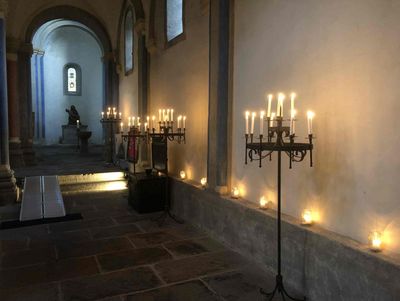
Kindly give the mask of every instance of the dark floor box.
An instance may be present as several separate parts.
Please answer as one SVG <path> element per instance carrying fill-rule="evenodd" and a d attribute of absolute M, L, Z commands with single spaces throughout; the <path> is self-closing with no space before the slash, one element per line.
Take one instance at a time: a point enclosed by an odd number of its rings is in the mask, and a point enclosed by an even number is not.
<path fill-rule="evenodd" d="M 167 177 L 163 176 L 151 175 L 147 175 L 144 173 L 139 173 L 130 176 L 129 181 L 129 202 L 134 209 L 139 213 L 148 213 L 152 212 L 161 211 L 165 209 Z"/>

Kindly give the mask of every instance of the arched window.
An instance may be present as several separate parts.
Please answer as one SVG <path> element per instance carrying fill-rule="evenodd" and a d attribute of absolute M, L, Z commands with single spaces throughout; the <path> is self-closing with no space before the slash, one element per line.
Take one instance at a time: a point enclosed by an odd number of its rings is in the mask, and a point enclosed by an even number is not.
<path fill-rule="evenodd" d="M 185 37 L 183 36 L 184 30 L 184 0 L 166 0 L 166 33 L 167 43 L 169 44 L 176 41 L 180 40 L 180 37 Z"/>
<path fill-rule="evenodd" d="M 82 78 L 81 69 L 79 65 L 74 63 L 69 63 L 64 66 L 64 95 L 76 95 L 80 96 L 81 95 L 82 83 Z"/>
<path fill-rule="evenodd" d="M 126 14 L 125 18 L 124 35 L 125 33 L 124 43 L 125 55 L 124 53 L 125 61 L 125 74 L 129 74 L 133 69 L 134 63 L 133 65 L 134 59 L 134 38 L 133 33 L 134 35 L 133 26 L 134 22 L 133 17 L 133 13 L 131 9 L 129 9 Z"/>

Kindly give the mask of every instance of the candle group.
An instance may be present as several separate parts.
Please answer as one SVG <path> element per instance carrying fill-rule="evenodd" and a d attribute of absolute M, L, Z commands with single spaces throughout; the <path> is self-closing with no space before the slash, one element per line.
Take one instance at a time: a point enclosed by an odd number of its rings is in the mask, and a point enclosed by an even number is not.
<path fill-rule="evenodd" d="M 267 94 L 265 95 L 267 111 L 266 115 L 268 123 L 267 126 L 270 127 L 274 127 L 274 122 L 279 118 L 283 118 L 284 114 L 283 104 L 286 97 L 284 93 L 278 93 L 277 98 L 276 108 L 276 112 L 272 112 L 273 94 Z M 296 93 L 292 92 L 290 95 L 290 121 L 289 125 L 290 131 L 290 135 L 294 136 L 296 131 L 296 116 L 297 112 L 295 106 Z M 254 131 L 255 119 L 258 113 L 254 112 L 246 111 L 245 114 L 245 131 L 246 135 L 254 135 Z M 308 131 L 309 136 L 313 133 L 312 123 L 315 115 L 312 111 L 307 111 Z M 265 111 L 260 111 L 259 115 L 260 117 L 260 121 L 259 134 L 262 136 L 264 132 Z"/>
<path fill-rule="evenodd" d="M 109 107 L 108 108 L 106 113 L 102 112 L 101 113 L 101 120 L 102 118 L 103 120 L 106 115 L 106 119 L 117 119 L 117 117 L 119 117 L 118 119 L 122 120 L 122 112 L 117 112 L 116 108 L 114 106 L 113 108 Z"/>

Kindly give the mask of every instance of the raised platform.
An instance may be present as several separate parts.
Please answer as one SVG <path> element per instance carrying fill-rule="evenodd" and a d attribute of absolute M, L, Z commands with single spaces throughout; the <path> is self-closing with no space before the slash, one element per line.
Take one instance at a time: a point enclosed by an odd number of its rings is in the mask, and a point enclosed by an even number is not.
<path fill-rule="evenodd" d="M 364 246 L 350 239 L 325 230 L 315 225 L 308 227 L 301 226 L 299 220 L 284 215 L 282 219 L 282 269 L 284 280 L 288 285 L 304 293 L 309 301 L 348 300 L 374 300 L 387 301 L 400 300 L 400 259 L 385 253 L 373 253 Z M 173 211 L 176 215 L 203 229 L 212 236 L 265 268 L 275 272 L 276 262 L 276 212 L 272 210 L 259 210 L 256 204 L 242 199 L 235 200 L 227 197 L 223 197 L 186 182 L 171 178 L 171 188 Z"/>

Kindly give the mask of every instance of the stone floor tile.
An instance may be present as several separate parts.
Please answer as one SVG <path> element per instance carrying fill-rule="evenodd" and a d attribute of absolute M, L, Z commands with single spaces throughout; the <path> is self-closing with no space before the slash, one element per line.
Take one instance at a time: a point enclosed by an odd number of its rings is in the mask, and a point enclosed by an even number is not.
<path fill-rule="evenodd" d="M 266 291 L 269 292 L 273 290 L 275 285 L 275 275 L 267 273 L 252 265 L 252 266 L 236 271 L 203 278 L 203 279 L 212 290 L 227 300 L 243 301 L 252 300 L 263 300 L 262 296 L 260 293 L 260 288 L 262 288 Z M 275 300 L 281 300 L 278 295 Z"/>
<path fill-rule="evenodd" d="M 149 291 L 143 293 L 139 293 L 127 296 L 127 301 L 212 301 L 222 300 L 212 292 L 200 281 L 191 281 L 187 282 L 178 284 Z"/>
<path fill-rule="evenodd" d="M 236 253 L 231 251 L 221 251 L 219 252 L 208 253 L 160 263 L 156 264 L 155 267 L 161 277 L 168 283 L 181 281 L 198 277 L 213 273 L 222 272 L 239 268 L 248 264 L 243 257 Z"/>
<path fill-rule="evenodd" d="M 89 219 L 95 218 L 110 217 L 119 216 L 129 214 L 129 212 L 125 209 L 102 209 L 100 210 L 93 210 L 81 212 L 83 217 Z"/>
<path fill-rule="evenodd" d="M 42 236 L 48 234 L 48 225 L 43 224 L 45 225 L 40 225 L 23 227 L 10 229 L 1 230 L 0 233 L 0 240 L 19 240 L 27 238 L 33 238 Z"/>
<path fill-rule="evenodd" d="M 27 238 L 21 238 L 19 239 L 0 239 L 0 252 L 10 252 L 27 249 L 28 247 L 28 243 L 29 239 Z"/>
<path fill-rule="evenodd" d="M 80 257 L 93 255 L 116 251 L 129 249 L 133 247 L 127 238 L 120 237 L 118 238 L 102 239 L 98 240 L 78 242 L 72 242 L 64 241 L 57 244 L 57 249 L 59 258 Z"/>
<path fill-rule="evenodd" d="M 143 247 L 157 245 L 165 243 L 172 242 L 178 240 L 180 240 L 180 238 L 167 232 L 159 231 L 157 232 L 140 233 L 138 234 L 130 235 L 129 238 L 133 243 L 136 247 Z"/>
<path fill-rule="evenodd" d="M 49 226 L 51 232 L 59 232 L 74 231 L 94 228 L 103 227 L 114 225 L 114 221 L 110 218 L 99 218 L 95 219 L 87 219 L 71 221 L 57 223 L 51 224 Z"/>
<path fill-rule="evenodd" d="M 29 265 L 42 263 L 55 261 L 56 257 L 55 248 L 53 247 L 42 248 L 34 249 L 4 253 L 1 257 L 1 269 L 20 267 Z"/>
<path fill-rule="evenodd" d="M 128 234 L 132 234 L 141 232 L 141 230 L 134 224 L 127 224 L 125 225 L 121 225 L 105 228 L 100 228 L 91 230 L 93 238 L 96 239 L 102 238 L 115 237 L 122 236 Z"/>
<path fill-rule="evenodd" d="M 61 260 L 53 263 L 40 264 L 27 267 L 18 268 L 6 270 L 0 270 L 0 289 L 28 286 L 42 283 L 46 283 L 56 281 L 89 275 L 97 274 L 99 271 L 94 257 L 87 257 L 85 258 L 74 258 L 65 260 Z"/>
<path fill-rule="evenodd" d="M 166 231 L 170 233 L 183 239 L 190 238 L 201 237 L 206 235 L 204 232 L 197 228 L 188 224 L 178 224 L 173 220 L 168 218 L 160 225 L 157 220 L 145 220 L 135 223 L 142 229 L 146 232 L 153 232 L 163 230 L 161 231 Z"/>
<path fill-rule="evenodd" d="M 65 232 L 57 232 L 48 234 L 41 237 L 34 238 L 30 240 L 29 245 L 30 249 L 55 246 L 57 243 L 66 241 L 71 243 L 74 242 L 78 242 L 82 241 L 91 240 L 91 236 L 88 230 L 79 230 L 81 231 Z"/>
<path fill-rule="evenodd" d="M 131 212 L 131 214 L 129 215 L 125 215 L 127 214 L 117 216 L 113 216 L 114 221 L 118 224 L 128 224 L 151 219 L 158 217 L 161 213 L 160 212 L 145 214 L 139 214 L 135 212 Z"/>
<path fill-rule="evenodd" d="M 51 283 L 53 284 L 48 284 L 19 288 L 0 290 L 0 300 L 3 301 L 59 301 L 59 292 L 57 284 Z"/>
<path fill-rule="evenodd" d="M 165 244 L 165 246 L 173 255 L 177 257 L 194 255 L 214 251 L 222 250 L 225 248 L 221 244 L 211 239 L 212 238 L 204 237 L 206 238 L 192 239 L 179 241 Z"/>
<path fill-rule="evenodd" d="M 102 269 L 102 270 L 107 271 L 115 270 L 135 266 L 155 263 L 166 260 L 172 259 L 171 255 L 163 248 L 159 247 L 152 247 L 150 248 L 145 248 L 135 249 L 117 252 L 101 255 L 97 256 Z"/>
<path fill-rule="evenodd" d="M 141 290 L 144 290 L 154 288 L 160 285 L 160 281 L 151 269 L 147 267 L 139 267 L 139 268 L 120 271 L 88 277 L 66 281 L 61 283 L 61 289 L 64 297 L 64 301 L 81 300 L 81 301 L 90 300 L 96 300 L 117 295 L 125 294 Z"/>

